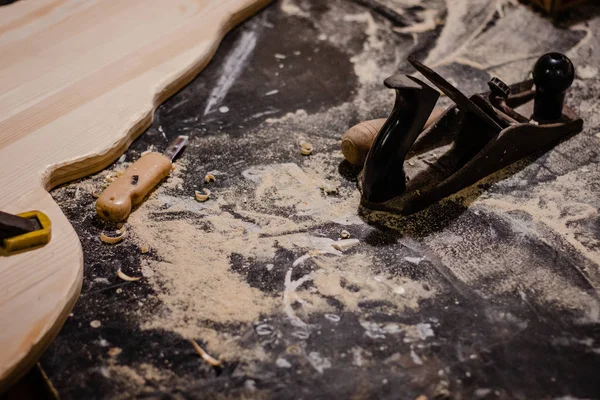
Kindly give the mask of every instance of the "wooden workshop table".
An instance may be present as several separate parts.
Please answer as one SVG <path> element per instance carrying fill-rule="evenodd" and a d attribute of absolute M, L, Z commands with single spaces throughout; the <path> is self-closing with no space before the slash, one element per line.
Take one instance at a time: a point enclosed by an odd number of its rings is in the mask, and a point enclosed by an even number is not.
<path fill-rule="evenodd" d="M 65 326 L 40 362 L 63 399 L 166 398 L 418 398 L 599 398 L 600 344 L 600 218 L 599 55 L 600 7 L 592 5 L 572 11 L 555 24 L 536 11 L 513 1 L 315 1 L 285 0 L 272 5 L 228 35 L 207 69 L 157 110 L 153 124 L 107 172 L 59 187 L 52 194 L 78 232 L 85 253 L 83 292 Z M 585 119 L 584 131 L 547 153 L 540 154 L 414 217 L 401 218 L 357 210 L 356 171 L 341 160 L 340 137 L 347 128 L 361 120 L 386 116 L 392 105 L 392 94 L 383 88 L 382 79 L 396 71 L 412 72 L 405 58 L 414 53 L 467 93 L 486 90 L 486 82 L 493 74 L 510 83 L 525 79 L 536 58 L 549 50 L 567 53 L 579 69 L 567 101 Z M 93 192 L 101 190 L 104 179 L 151 147 L 161 151 L 179 134 L 192 138 L 173 176 L 129 219 L 127 240 L 112 247 L 97 240 L 102 227 L 95 215 Z M 315 254 L 346 228 L 361 244 L 341 254 Z M 216 176 L 209 203 L 195 203 L 192 197 L 209 171 Z M 199 358 L 188 340 L 193 338 L 224 365 L 216 369 Z M 311 157 L 300 156 L 298 141 L 309 140 L 315 149 Z M 124 282 L 115 275 L 119 268 L 131 275 L 145 275 L 139 282 Z M 150 252 L 140 252 L 142 243 L 150 243 Z"/>

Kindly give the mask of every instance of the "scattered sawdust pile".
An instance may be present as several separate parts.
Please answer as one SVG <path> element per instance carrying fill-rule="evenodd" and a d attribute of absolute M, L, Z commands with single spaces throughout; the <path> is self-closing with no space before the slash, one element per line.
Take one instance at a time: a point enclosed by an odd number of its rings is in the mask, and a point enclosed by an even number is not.
<path fill-rule="evenodd" d="M 112 361 L 109 365 L 101 368 L 100 373 L 106 377 L 111 378 L 114 385 L 121 389 L 121 393 L 114 398 L 115 400 L 126 399 L 130 399 L 134 394 L 139 395 L 145 393 L 151 393 L 156 390 L 168 390 L 170 386 L 179 379 L 174 373 L 165 369 L 161 370 L 150 364 L 146 363 L 142 363 L 131 366 L 120 365 Z M 151 382 L 151 386 L 147 385 Z"/>
<path fill-rule="evenodd" d="M 382 301 L 389 302 L 405 307 L 418 308 L 418 300 L 430 297 L 435 293 L 430 290 L 425 290 L 421 284 L 406 278 L 388 277 L 374 273 L 372 269 L 376 260 L 365 254 L 358 253 L 345 258 L 342 263 L 330 257 L 315 259 L 315 264 L 321 268 L 315 274 L 314 282 L 321 294 L 334 297 L 339 300 L 351 311 L 360 311 L 359 303 L 366 301 Z M 360 288 L 360 291 L 347 290 L 347 287 L 353 287 Z"/>
<path fill-rule="evenodd" d="M 244 171 L 232 188 L 219 190 L 217 199 L 200 204 L 191 197 L 171 196 L 166 193 L 181 183 L 177 173 L 167 184 L 160 187 L 129 219 L 130 229 L 140 244 L 148 245 L 158 259 L 143 261 L 142 273 L 155 290 L 163 307 L 143 324 L 146 329 L 158 328 L 176 332 L 187 338 L 203 338 L 212 350 L 225 357 L 238 357 L 244 353 L 234 345 L 235 338 L 212 329 L 213 324 L 251 324 L 263 317 L 290 310 L 290 301 L 301 301 L 303 307 L 298 313 L 303 318 L 314 312 L 333 311 L 322 296 L 335 296 L 350 310 L 358 310 L 358 302 L 368 300 L 390 300 L 402 307 L 416 307 L 418 298 L 429 296 L 417 282 L 375 275 L 372 268 L 373 258 L 364 253 L 346 256 L 331 247 L 335 238 L 317 236 L 309 231 L 321 224 L 335 222 L 341 224 L 362 223 L 357 216 L 358 194 L 355 188 L 339 188 L 341 196 L 330 196 L 322 189 L 324 185 L 337 187 L 340 181 L 325 178 L 333 175 L 339 156 L 321 155 L 307 160 L 304 169 L 293 163 L 254 166 Z M 271 263 L 278 247 L 303 254 L 314 270 L 305 280 L 313 280 L 314 290 L 295 288 L 293 295 L 287 297 L 282 293 L 268 293 L 250 286 L 243 276 L 230 269 L 231 256 L 236 254 L 266 265 Z M 274 267 L 291 271 L 294 265 L 278 265 Z M 288 216 L 284 212 L 275 215 L 274 210 L 287 210 Z M 351 290 L 344 286 L 347 282 L 355 287 Z M 394 293 L 402 285 L 402 294 Z M 292 320 L 297 316 L 287 313 Z"/>
<path fill-rule="evenodd" d="M 304 216 L 310 218 L 310 222 L 302 224 L 289 221 L 288 227 L 297 229 L 301 226 L 307 227 L 316 223 L 322 223 L 330 221 L 344 223 L 344 218 L 355 216 L 359 197 L 358 191 L 340 188 L 339 174 L 335 180 L 325 178 L 327 165 L 319 160 L 332 157 L 328 155 L 317 155 L 310 163 L 308 168 L 302 169 L 297 165 L 292 163 L 253 167 L 244 172 L 245 177 L 255 182 L 258 186 L 254 194 L 255 207 L 266 211 L 274 206 L 280 208 L 293 208 L 296 216 Z M 338 197 L 326 196 L 326 190 L 335 190 L 344 195 Z"/>
<path fill-rule="evenodd" d="M 184 220 L 165 221 L 154 223 L 148 222 L 145 226 L 151 237 L 140 232 L 137 234 L 161 255 L 166 261 L 149 263 L 143 271 L 150 273 L 149 269 L 155 272 L 151 278 L 152 283 L 161 287 L 159 296 L 169 308 L 170 315 L 166 316 L 167 320 L 171 319 L 176 330 L 187 327 L 186 317 L 191 314 L 198 322 L 206 319 L 217 322 L 251 321 L 258 318 L 261 312 L 270 312 L 274 305 L 272 299 L 262 295 L 259 290 L 250 287 L 229 271 L 229 256 L 238 249 L 250 256 L 257 256 L 263 259 L 273 254 L 272 247 L 263 246 L 256 233 L 249 232 L 240 221 L 233 218 L 225 212 L 216 217 L 210 215 L 205 220 L 211 227 L 209 232 L 198 229 L 189 222 Z"/>

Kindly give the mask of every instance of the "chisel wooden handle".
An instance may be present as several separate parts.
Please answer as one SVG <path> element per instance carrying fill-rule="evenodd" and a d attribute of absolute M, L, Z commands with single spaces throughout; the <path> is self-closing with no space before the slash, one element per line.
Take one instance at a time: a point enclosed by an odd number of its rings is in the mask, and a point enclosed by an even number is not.
<path fill-rule="evenodd" d="M 170 159 L 162 154 L 153 152 L 144 155 L 134 163 L 118 178 L 106 188 L 97 201 L 96 206 L 97 214 L 104 219 L 113 222 L 117 222 L 125 220 L 131 212 L 132 208 L 141 203 L 144 199 L 154 187 L 170 174 L 172 163 Z"/>
<path fill-rule="evenodd" d="M 344 134 L 342 142 L 342 152 L 346 160 L 355 165 L 362 166 L 373 143 L 378 133 L 386 121 L 386 117 L 362 122 L 352 127 Z M 425 124 L 424 129 L 428 128 L 444 112 L 444 108 L 435 107 Z"/>

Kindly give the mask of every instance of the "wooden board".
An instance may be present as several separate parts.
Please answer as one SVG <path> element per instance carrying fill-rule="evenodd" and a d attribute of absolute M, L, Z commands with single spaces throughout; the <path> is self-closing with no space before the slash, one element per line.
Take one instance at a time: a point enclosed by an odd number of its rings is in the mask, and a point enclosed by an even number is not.
<path fill-rule="evenodd" d="M 225 32 L 267 4 L 269 0 L 132 0 L 110 1 L 88 0 L 23 0 L 0 9 L 0 165 L 0 210 L 15 213 L 31 210 L 42 210 L 52 221 L 53 235 L 51 243 L 44 248 L 0 259 L 0 392 L 26 370 L 41 354 L 65 321 L 79 294 L 82 280 L 83 255 L 77 235 L 48 192 L 52 187 L 103 169 L 118 157 L 152 121 L 154 111 L 159 104 L 191 80 L 209 62 Z"/>

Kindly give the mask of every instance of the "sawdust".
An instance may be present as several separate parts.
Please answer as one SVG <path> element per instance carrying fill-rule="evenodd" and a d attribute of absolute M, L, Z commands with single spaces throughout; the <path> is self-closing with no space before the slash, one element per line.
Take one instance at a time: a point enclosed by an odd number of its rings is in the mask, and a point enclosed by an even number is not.
<path fill-rule="evenodd" d="M 291 0 L 283 0 L 280 4 L 280 10 L 289 15 L 305 17 L 309 17 L 310 15 L 308 12 L 304 11 L 297 5 Z"/>
<path fill-rule="evenodd" d="M 103 375 L 111 379 L 114 385 L 123 389 L 121 395 L 117 395 L 114 399 L 128 399 L 134 395 L 153 392 L 156 390 L 167 390 L 178 378 L 174 373 L 168 370 L 159 369 L 153 365 L 146 363 L 135 364 L 131 366 L 117 364 L 113 362 L 107 366 L 102 368 Z"/>
<path fill-rule="evenodd" d="M 140 393 L 143 389 L 147 381 L 133 368 L 121 365 L 112 365 L 107 367 L 103 367 L 102 373 L 106 378 L 110 378 L 113 383 L 123 389 L 121 395 L 117 395 L 114 399 L 125 399 L 130 398 L 132 393 Z"/>
<path fill-rule="evenodd" d="M 247 255 L 265 259 L 275 254 L 271 244 L 261 242 L 256 231 L 249 229 L 248 224 L 225 212 L 220 212 L 218 203 L 212 207 L 192 207 L 192 200 L 179 201 L 162 214 L 182 211 L 197 212 L 196 218 L 155 221 L 156 216 L 161 214 L 160 208 L 164 203 L 164 197 L 157 196 L 148 201 L 130 219 L 131 227 L 141 242 L 146 243 L 165 261 L 147 260 L 142 266 L 142 271 L 156 291 L 162 303 L 162 311 L 143 325 L 145 329 L 157 328 L 171 330 L 189 339 L 200 337 L 209 342 L 210 346 L 222 353 L 228 346 L 221 349 L 217 348 L 211 330 L 205 327 L 207 321 L 222 323 L 242 322 L 249 323 L 259 318 L 260 314 L 273 312 L 278 301 L 251 287 L 237 275 L 230 272 L 229 258 L 233 252 L 243 251 Z M 204 229 L 195 225 L 194 219 L 202 220 Z M 222 341 L 227 342 L 229 338 L 225 336 Z"/>
<path fill-rule="evenodd" d="M 598 68 L 595 67 L 590 65 L 587 65 L 583 66 L 578 66 L 576 69 L 576 74 L 578 78 L 583 79 L 591 79 L 597 76 L 598 72 Z"/>
<path fill-rule="evenodd" d="M 329 196 L 322 188 L 324 184 L 337 186 L 342 183 L 335 169 L 342 156 L 322 153 L 307 159 L 302 167 L 294 163 L 259 165 L 244 170 L 237 185 L 219 190 L 219 197 L 215 202 L 199 203 L 191 198 L 174 197 L 166 193 L 180 184 L 178 173 L 156 191 L 127 221 L 136 241 L 152 248 L 158 259 L 145 259 L 142 264 L 142 273 L 161 303 L 161 308 L 143 323 L 143 329 L 162 329 L 175 332 L 188 339 L 203 338 L 209 350 L 223 359 L 257 359 L 256 349 L 243 349 L 237 345 L 238 337 L 212 328 L 216 324 L 252 324 L 263 316 L 283 312 L 292 318 L 308 318 L 312 313 L 334 311 L 324 298 L 331 295 L 341 301 L 346 309 L 357 311 L 361 301 L 384 300 L 400 307 L 417 307 L 419 299 L 431 296 L 434 292 L 424 290 L 417 282 L 379 275 L 372 268 L 371 258 L 365 254 L 343 255 L 331 246 L 337 239 L 338 228 L 333 238 L 319 236 L 313 229 L 323 224 L 334 223 L 343 226 L 361 222 L 357 215 L 358 193 L 355 188 L 341 187 L 336 196 Z M 235 253 L 262 265 L 271 264 L 278 248 L 318 257 L 304 263 L 315 267 L 314 276 L 310 276 L 316 290 L 295 288 L 293 297 L 265 292 L 250 285 L 243 276 L 231 270 L 231 259 Z M 292 315 L 287 311 L 292 301 L 301 301 L 303 307 Z M 388 297 L 399 286 L 405 287 L 405 294 Z M 295 265 L 276 265 L 272 272 L 283 268 L 292 270 Z M 344 288 L 342 282 L 351 282 L 352 290 Z M 247 195 L 240 197 L 240 186 Z M 283 119 L 287 124 L 289 116 Z"/>
<path fill-rule="evenodd" d="M 534 183 L 528 181 L 539 167 L 535 164 L 510 177 L 495 183 L 484 193 L 474 185 L 452 196 L 452 201 L 469 204 L 469 211 L 459 216 L 443 229 L 438 229 L 420 240 L 424 259 L 439 263 L 450 269 L 454 276 L 485 298 L 492 299 L 503 295 L 518 294 L 526 303 L 532 297 L 537 301 L 584 312 L 598 304 L 596 295 L 600 289 L 600 244 L 595 229 L 591 227 L 598 218 L 597 204 L 600 200 L 593 178 L 600 173 L 599 164 L 590 164 L 550 180 Z M 418 215 L 410 220 L 385 213 L 374 212 L 369 214 L 369 220 L 393 229 L 414 224 L 414 229 L 427 228 L 432 222 L 427 214 Z"/>
<path fill-rule="evenodd" d="M 338 177 L 332 173 L 328 175 L 326 170 L 327 166 L 321 161 L 326 159 L 331 161 L 331 156 L 321 154 L 314 157 L 308 162 L 308 166 L 303 171 L 298 165 L 290 163 L 255 167 L 244 171 L 243 175 L 258 184 L 253 200 L 256 204 L 256 208 L 265 212 L 273 207 L 280 208 L 294 208 L 295 215 L 308 218 L 305 222 L 294 222 L 288 219 L 284 225 L 282 219 L 275 217 L 277 221 L 276 231 L 301 229 L 317 223 L 332 222 L 343 223 L 356 220 L 356 208 L 359 198 L 357 190 L 344 188 L 338 190 L 343 195 L 334 197 L 325 195 L 323 187 L 338 187 L 341 183 Z M 247 215 L 253 211 L 241 211 Z M 268 233 L 275 234 L 271 228 Z M 325 178 L 332 175 L 331 179 Z M 327 165 L 332 168 L 331 164 Z"/>
<path fill-rule="evenodd" d="M 550 232 L 539 240 L 555 248 L 574 249 L 577 253 L 585 258 L 580 267 L 572 265 L 583 278 L 588 285 L 596 291 L 600 290 L 600 242 L 593 230 L 588 229 L 590 222 L 598 219 L 597 192 L 590 183 L 590 179 L 598 174 L 600 169 L 596 163 L 557 177 L 556 180 L 530 185 L 525 193 L 519 191 L 499 196 L 493 193 L 476 202 L 474 206 L 478 209 L 489 210 L 504 216 L 510 224 L 512 230 L 524 236 L 534 236 L 546 231 Z M 530 287 L 534 285 L 548 301 L 557 300 L 566 305 L 575 308 L 581 308 L 591 302 L 593 298 L 558 274 L 551 274 L 543 270 L 529 266 L 529 268 L 516 268 L 520 273 L 514 274 L 518 279 L 502 281 L 498 286 L 498 291 L 505 291 L 513 289 L 519 285 Z M 508 248 L 505 253 L 508 260 L 513 259 L 514 263 L 506 262 L 504 264 L 516 266 L 527 263 L 527 253 L 515 252 Z M 523 176 L 515 176 L 511 180 L 519 180 Z M 523 217 L 523 215 L 531 216 L 532 220 Z"/>
<path fill-rule="evenodd" d="M 173 374 L 157 368 L 154 365 L 146 363 L 142 363 L 139 365 L 139 369 L 141 372 L 141 376 L 147 381 L 155 382 L 155 383 L 167 381 L 173 378 Z"/>
<path fill-rule="evenodd" d="M 370 255 L 358 253 L 340 260 L 329 257 L 314 258 L 314 263 L 321 268 L 315 274 L 314 282 L 320 293 L 338 299 L 351 311 L 360 311 L 360 303 L 370 301 L 374 302 L 379 301 L 395 304 L 402 308 L 417 308 L 419 300 L 432 297 L 435 291 L 425 290 L 421 284 L 406 278 L 381 275 L 372 270 L 376 262 Z M 354 291 L 346 289 L 350 287 L 361 289 Z M 397 288 L 403 288 L 402 292 Z"/>
<path fill-rule="evenodd" d="M 448 8 L 447 12 L 446 23 L 438 39 L 434 48 L 430 50 L 428 55 L 424 63 L 434 68 L 447 63 L 484 29 L 488 22 L 496 11 L 496 0 L 485 0 L 476 2 L 456 1 Z M 469 25 L 463 22 L 469 20 Z"/>

